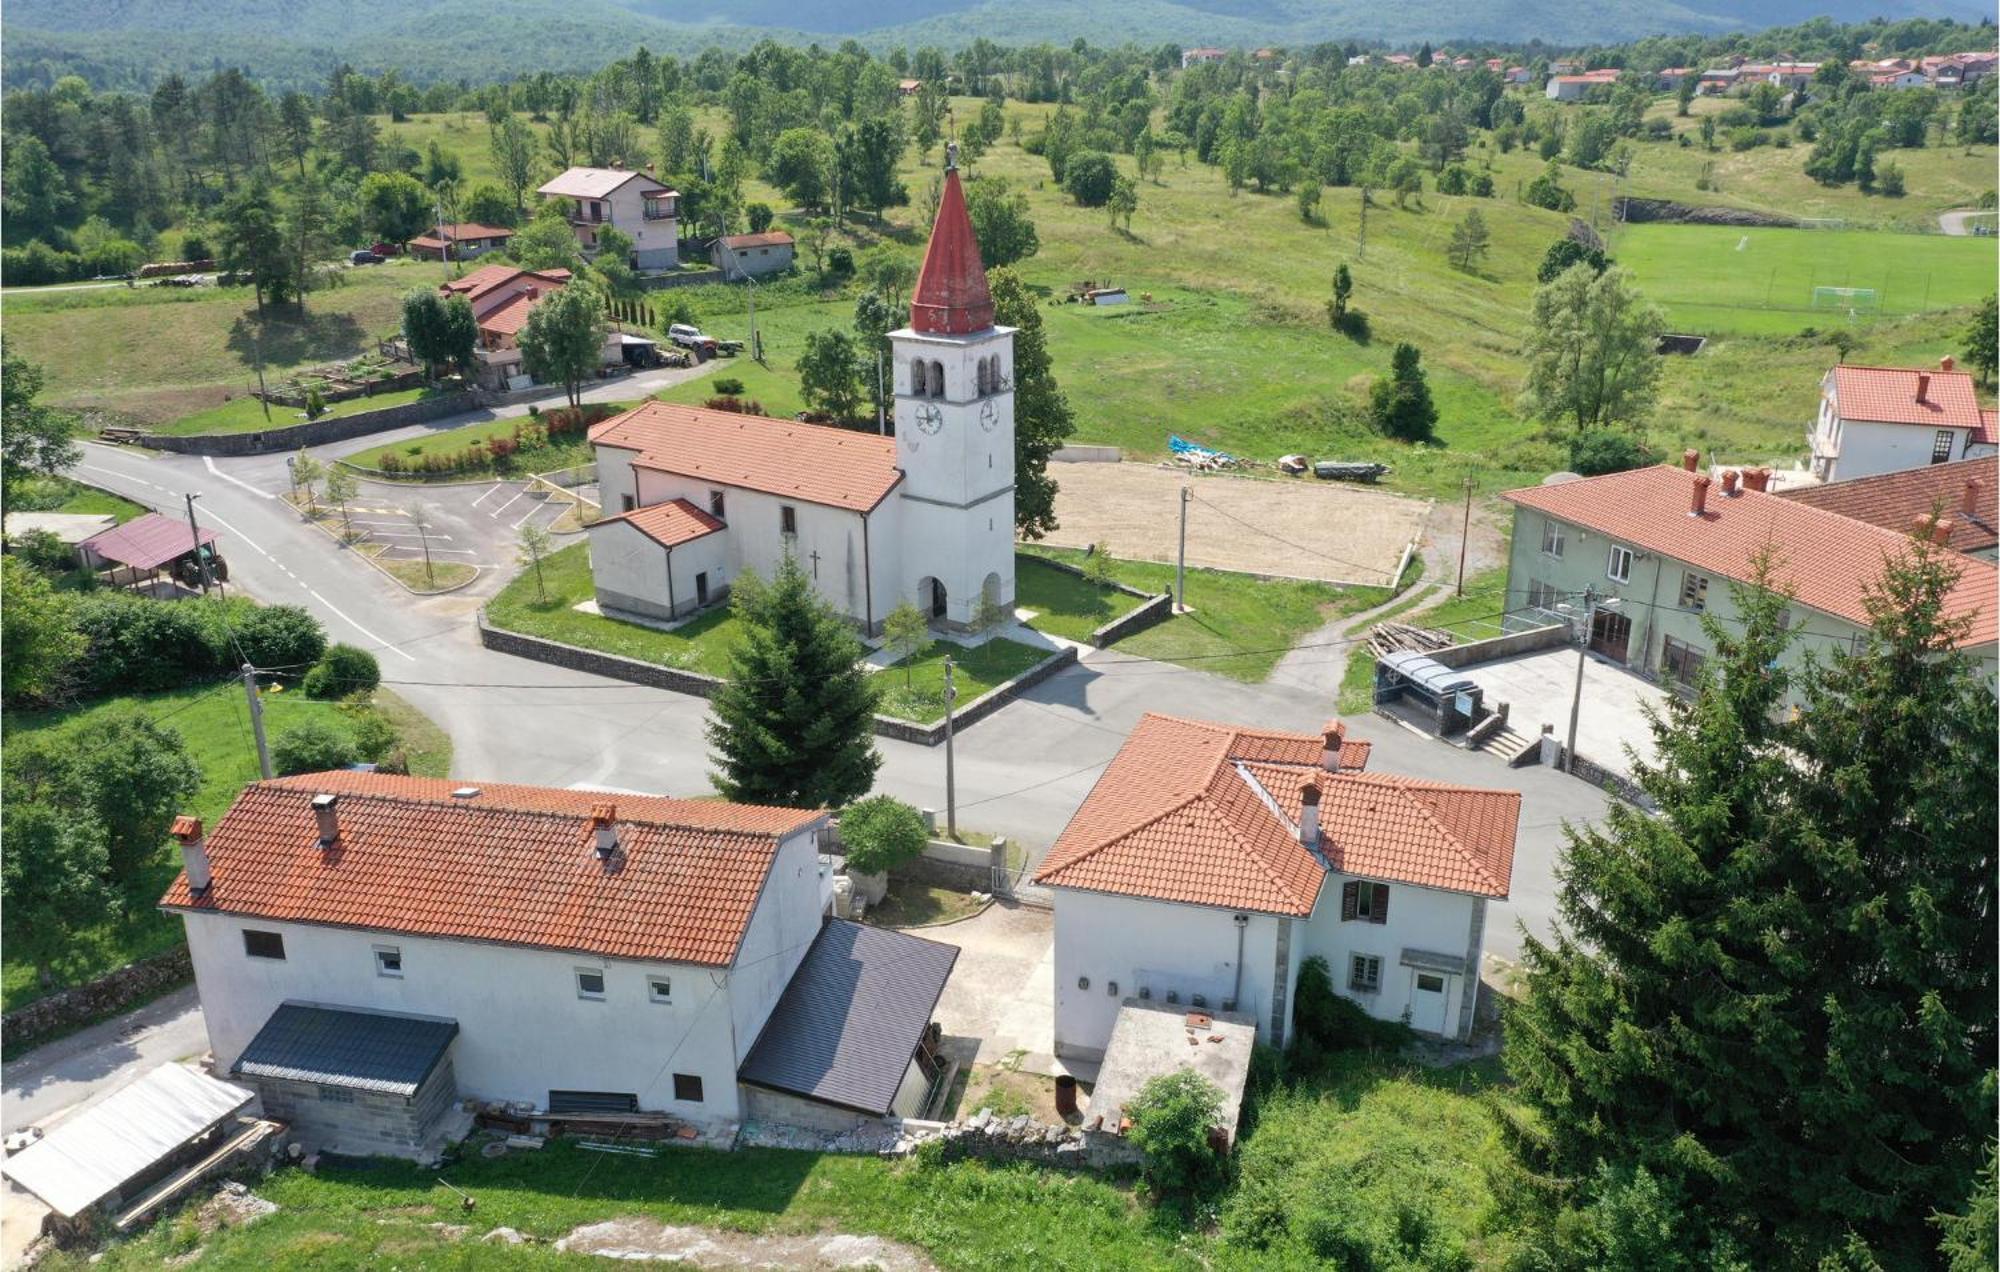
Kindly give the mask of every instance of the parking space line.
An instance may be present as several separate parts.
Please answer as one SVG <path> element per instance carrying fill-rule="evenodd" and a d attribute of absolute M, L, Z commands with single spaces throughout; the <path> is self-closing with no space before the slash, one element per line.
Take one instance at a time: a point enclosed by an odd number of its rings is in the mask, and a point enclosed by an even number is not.
<path fill-rule="evenodd" d="M 475 508 L 479 507 L 484 501 L 496 492 L 504 488 L 506 483 L 503 482 L 491 487 L 476 499 L 471 506 Z"/>
<path fill-rule="evenodd" d="M 524 487 L 510 499 L 496 508 L 489 511 L 488 515 L 497 519 L 512 504 L 528 494 L 528 488 Z"/>
<path fill-rule="evenodd" d="M 546 510 L 549 505 L 545 502 L 534 507 L 525 515 L 514 523 L 511 528 L 517 529 L 541 512 Z"/>

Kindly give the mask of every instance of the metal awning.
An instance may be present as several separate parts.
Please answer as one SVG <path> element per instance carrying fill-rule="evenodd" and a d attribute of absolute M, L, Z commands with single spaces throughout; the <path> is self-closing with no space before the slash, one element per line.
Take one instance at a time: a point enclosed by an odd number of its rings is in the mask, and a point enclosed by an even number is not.
<path fill-rule="evenodd" d="M 69 1219 L 103 1199 L 232 1116 L 252 1099 L 254 1093 L 179 1064 L 164 1064 L 54 1127 L 43 1139 L 6 1159 L 0 1171 L 47 1203 L 58 1214 Z"/>
<path fill-rule="evenodd" d="M 1437 696 L 1476 688 L 1476 682 L 1456 669 L 1447 667 L 1422 653 L 1415 651 L 1399 651 L 1382 656 L 1378 661 L 1381 666 L 1395 673 L 1416 687 Z"/>
<path fill-rule="evenodd" d="M 195 540 L 187 523 L 155 513 L 149 513 L 86 539 L 80 546 L 103 559 L 143 571 L 153 570 L 192 551 Z M 218 538 L 213 531 L 202 528 L 200 542 L 211 546 Z"/>
<path fill-rule="evenodd" d="M 879 1116 L 889 1112 L 957 958 L 958 947 L 844 920 L 827 920 L 793 976 L 739 1071 L 741 1081 Z"/>
<path fill-rule="evenodd" d="M 411 1096 L 435 1068 L 458 1032 L 457 1021 L 441 1017 L 329 1007 L 289 1001 L 276 1009 L 235 1063 L 231 1072 L 244 1077 L 300 1081 Z"/>
<path fill-rule="evenodd" d="M 1436 972 L 1454 975 L 1464 975 L 1467 966 L 1465 957 L 1408 947 L 1401 949 L 1399 964 L 1422 971 Z"/>

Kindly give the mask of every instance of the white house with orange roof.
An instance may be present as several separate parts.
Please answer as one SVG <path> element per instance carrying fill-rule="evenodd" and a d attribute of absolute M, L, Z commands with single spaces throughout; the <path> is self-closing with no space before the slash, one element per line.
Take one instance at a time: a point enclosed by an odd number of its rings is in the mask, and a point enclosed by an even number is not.
<path fill-rule="evenodd" d="M 250 784 L 210 833 L 192 816 L 175 823 L 185 866 L 160 903 L 183 921 L 216 1069 L 257 1088 L 268 1110 L 316 1144 L 349 1152 L 434 1153 L 449 1110 L 463 1097 L 520 1104 L 543 1113 L 660 1113 L 720 1137 L 746 1118 L 835 1126 L 895 1114 L 920 1115 L 939 1073 L 922 1039 L 957 950 L 828 917 L 834 888 L 820 842 L 831 816 L 810 810 L 337 771 Z"/>
<path fill-rule="evenodd" d="M 527 270 L 512 265 L 494 264 L 481 267 L 439 286 L 444 295 L 463 295 L 471 305 L 479 333 L 475 349 L 476 379 L 487 388 L 523 387 L 532 381 L 525 374 L 518 336 L 535 304 L 564 287 L 572 277 L 567 269 Z M 604 365 L 616 365 L 623 360 L 627 337 L 613 325 L 608 332 L 601 356 Z"/>
<path fill-rule="evenodd" d="M 1813 475 L 1823 481 L 1832 482 L 1974 457 L 1993 442 L 1970 375 L 1956 369 L 1953 358 L 1945 356 L 1936 369 L 1836 365 L 1822 380 L 1820 409 L 1807 434 Z"/>
<path fill-rule="evenodd" d="M 606 516 L 589 528 L 597 602 L 604 611 L 672 620 L 719 601 L 746 569 L 768 577 L 788 554 L 806 569 L 819 596 L 871 634 L 900 602 L 912 602 L 941 626 L 963 630 L 1015 604 L 1013 328 L 998 326 L 956 168 L 949 168 L 932 237 L 912 295 L 910 326 L 892 334 L 896 436 L 651 401 L 601 423 L 591 431 Z"/>
<path fill-rule="evenodd" d="M 1366 772 L 1369 744 L 1349 740 L 1338 722 L 1313 736 L 1147 714 L 1126 741 L 1043 862 L 1035 880 L 1054 889 L 1055 1052 L 1084 1063 L 1101 1060 L 1122 1003 L 1135 999 L 1235 1012 L 1256 1019 L 1262 1041 L 1281 1047 L 1290 1038 L 1298 969 L 1311 956 L 1325 959 L 1336 988 L 1377 1016 L 1450 1040 L 1469 1038 L 1475 1016 L 1488 901 L 1509 895 L 1520 794 Z"/>
<path fill-rule="evenodd" d="M 650 171 L 634 171 L 615 163 L 609 167 L 571 167 L 537 189 L 545 199 L 562 202 L 580 247 L 588 257 L 597 254 L 599 230 L 613 227 L 633 240 L 628 264 L 638 272 L 670 271 L 678 266 L 678 192 L 652 176 Z"/>

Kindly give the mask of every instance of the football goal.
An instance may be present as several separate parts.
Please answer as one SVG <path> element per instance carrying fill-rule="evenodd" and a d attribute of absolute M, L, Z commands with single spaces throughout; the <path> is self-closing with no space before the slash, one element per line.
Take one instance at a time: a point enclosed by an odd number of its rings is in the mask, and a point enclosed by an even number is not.
<path fill-rule="evenodd" d="M 1842 310 L 1851 316 L 1858 314 L 1879 312 L 1878 290 L 1873 288 L 1834 286 L 1814 286 L 1812 297 L 1812 308 L 1816 310 Z"/>

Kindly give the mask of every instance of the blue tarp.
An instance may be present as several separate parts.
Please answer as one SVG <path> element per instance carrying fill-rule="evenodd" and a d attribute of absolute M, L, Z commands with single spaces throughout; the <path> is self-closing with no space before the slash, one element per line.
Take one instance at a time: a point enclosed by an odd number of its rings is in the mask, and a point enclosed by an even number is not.
<path fill-rule="evenodd" d="M 1192 455 L 1221 460 L 1232 460 L 1234 456 L 1190 442 L 1177 435 L 1169 434 L 1169 444 L 1171 452 L 1176 455 Z"/>

